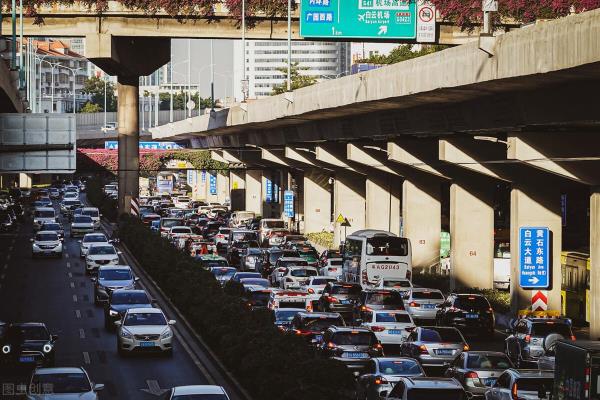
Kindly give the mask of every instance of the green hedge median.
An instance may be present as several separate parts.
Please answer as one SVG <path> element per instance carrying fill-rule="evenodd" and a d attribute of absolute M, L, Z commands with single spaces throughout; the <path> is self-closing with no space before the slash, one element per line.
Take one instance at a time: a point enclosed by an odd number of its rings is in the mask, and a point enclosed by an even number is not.
<path fill-rule="evenodd" d="M 232 292 L 225 293 L 210 273 L 202 269 L 199 263 L 185 253 L 174 248 L 168 241 L 153 233 L 136 219 L 126 216 L 120 220 L 120 236 L 142 267 L 153 279 L 241 384 L 255 400 L 298 400 L 302 399 L 321 400 L 344 400 L 353 398 L 354 379 L 346 367 L 334 361 L 316 358 L 314 352 L 302 338 L 281 333 L 274 327 L 271 315 L 267 310 L 250 312 L 244 308 L 240 297 Z"/>
<path fill-rule="evenodd" d="M 117 201 L 105 195 L 102 183 L 99 179 L 97 180 L 89 180 L 86 184 L 86 196 L 88 201 L 99 209 L 100 213 L 107 219 L 111 221 L 116 221 L 118 213 L 117 208 Z"/>

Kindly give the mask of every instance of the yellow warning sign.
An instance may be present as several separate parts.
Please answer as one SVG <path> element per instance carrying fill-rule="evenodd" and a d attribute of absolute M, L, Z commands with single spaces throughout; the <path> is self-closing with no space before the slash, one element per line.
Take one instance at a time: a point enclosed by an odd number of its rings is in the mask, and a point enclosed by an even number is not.
<path fill-rule="evenodd" d="M 239 186 L 237 181 L 234 181 L 233 183 L 233 187 L 231 187 L 235 190 L 237 190 Z"/>
<path fill-rule="evenodd" d="M 339 215 L 336 220 L 335 222 L 338 223 L 344 223 L 345 219 L 342 214 L 339 214 Z"/>

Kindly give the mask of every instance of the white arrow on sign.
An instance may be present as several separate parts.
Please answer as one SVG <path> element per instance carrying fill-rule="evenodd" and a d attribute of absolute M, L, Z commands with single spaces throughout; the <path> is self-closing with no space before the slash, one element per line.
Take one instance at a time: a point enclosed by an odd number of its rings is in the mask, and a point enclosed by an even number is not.
<path fill-rule="evenodd" d="M 146 388 L 140 389 L 142 391 L 155 396 L 160 396 L 169 390 L 170 389 L 161 389 L 159 384 L 157 380 L 147 380 L 146 383 L 148 387 L 146 390 Z"/>
<path fill-rule="evenodd" d="M 383 25 L 379 27 L 378 35 L 383 35 L 387 34 L 388 30 L 388 29 L 387 25 Z"/>
<path fill-rule="evenodd" d="M 538 283 L 539 281 L 539 279 L 538 278 L 534 276 L 534 277 L 528 279 L 528 282 L 534 284 L 534 285 Z"/>

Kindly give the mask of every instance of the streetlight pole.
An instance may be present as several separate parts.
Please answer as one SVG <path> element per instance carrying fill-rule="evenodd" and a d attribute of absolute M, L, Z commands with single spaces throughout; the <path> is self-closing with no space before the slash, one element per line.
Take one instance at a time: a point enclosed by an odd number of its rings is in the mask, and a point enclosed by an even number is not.
<path fill-rule="evenodd" d="M 20 58 L 19 65 L 20 70 L 19 73 L 19 88 L 22 89 L 24 82 L 23 83 L 24 64 L 23 59 L 24 61 L 23 52 L 24 47 L 23 40 L 23 9 L 22 0 L 19 0 L 19 26 L 20 30 L 19 49 L 20 49 L 19 54 Z"/>
<path fill-rule="evenodd" d="M 192 100 L 191 99 L 191 39 L 188 39 L 187 42 L 188 57 L 187 72 L 188 94 L 188 101 Z M 191 107 L 188 107 L 187 102 L 186 101 L 185 107 L 187 108 L 188 112 L 188 118 L 192 117 L 191 116 Z"/>
<path fill-rule="evenodd" d="M 169 74 L 170 72 L 170 108 L 169 119 L 172 124 L 173 120 L 173 72 L 174 64 L 172 63 L 172 59 L 171 57 L 171 62 L 170 69 Z"/>
<path fill-rule="evenodd" d="M 105 72 L 103 76 L 104 86 L 104 127 L 107 127 L 107 82 L 106 75 Z"/>
<path fill-rule="evenodd" d="M 291 0 L 288 0 L 288 54 L 287 77 L 287 92 L 291 91 L 291 67 L 292 55 L 291 36 L 292 38 L 291 29 Z"/>
<path fill-rule="evenodd" d="M 12 35 L 11 68 L 12 70 L 16 70 L 16 0 L 12 0 L 12 10 L 11 14 L 12 20 Z"/>
<path fill-rule="evenodd" d="M 211 77 L 211 110 L 214 111 L 215 104 L 214 85 L 214 56 L 213 39 L 211 39 L 210 44 L 211 56 L 210 60 L 211 64 L 210 63 Z"/>
<path fill-rule="evenodd" d="M 243 102 L 246 102 L 247 90 L 245 86 L 247 85 L 246 78 L 246 37 L 245 33 L 246 29 L 245 13 L 245 0 L 242 0 L 242 48 L 243 46 L 242 53 L 242 84 Z"/>

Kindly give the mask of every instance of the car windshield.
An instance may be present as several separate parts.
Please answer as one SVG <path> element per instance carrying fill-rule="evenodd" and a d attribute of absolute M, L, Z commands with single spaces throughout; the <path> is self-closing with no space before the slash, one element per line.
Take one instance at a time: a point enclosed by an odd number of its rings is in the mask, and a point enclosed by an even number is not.
<path fill-rule="evenodd" d="M 167 325 L 167 321 L 162 313 L 128 313 L 125 319 L 124 324 L 126 326 L 133 326 L 156 325 L 161 325 L 159 326 Z"/>
<path fill-rule="evenodd" d="M 407 256 L 409 247 L 408 239 L 390 236 L 377 236 L 372 238 L 367 238 L 366 251 L 366 255 L 381 256 Z"/>
<path fill-rule="evenodd" d="M 411 286 L 410 282 L 407 280 L 401 280 L 397 281 L 391 280 L 384 280 L 383 285 L 384 287 L 389 288 L 410 288 Z"/>
<path fill-rule="evenodd" d="M 39 241 L 57 241 L 58 239 L 58 237 L 56 233 L 38 233 L 36 236 L 36 240 Z"/>
<path fill-rule="evenodd" d="M 94 243 L 103 242 L 107 242 L 107 241 L 106 237 L 102 234 L 97 234 L 95 235 L 88 235 L 84 236 L 83 241 L 83 243 L 91 243 L 96 242 Z"/>
<path fill-rule="evenodd" d="M 412 322 L 408 314 L 400 313 L 376 313 L 375 320 L 376 322 L 387 323 L 410 323 Z"/>
<path fill-rule="evenodd" d="M 236 280 L 240 281 L 241 279 L 252 278 L 261 278 L 261 277 L 260 273 L 250 272 L 243 272 L 241 273 L 237 273 L 236 276 Z"/>
<path fill-rule="evenodd" d="M 325 285 L 329 282 L 333 281 L 333 279 L 319 278 L 314 278 L 311 283 L 311 285 Z"/>
<path fill-rule="evenodd" d="M 96 210 L 84 210 L 83 213 L 83 215 L 91 217 L 97 217 L 99 216 L 99 212 Z"/>
<path fill-rule="evenodd" d="M 287 261 L 282 261 L 281 264 L 282 267 L 297 266 L 308 266 L 308 262 L 304 260 L 292 260 L 288 261 L 286 260 Z"/>
<path fill-rule="evenodd" d="M 439 300 L 443 300 L 444 298 L 442 293 L 441 292 L 433 291 L 413 291 L 412 294 L 412 298 L 415 299 L 424 299 Z"/>
<path fill-rule="evenodd" d="M 297 310 L 296 310 L 279 309 L 275 311 L 275 320 L 278 322 L 291 322 L 295 316 L 299 311 Z"/>
<path fill-rule="evenodd" d="M 22 326 L 12 326 L 9 330 L 8 337 L 9 335 L 9 340 L 49 340 L 50 336 L 46 328 L 40 325 L 27 326 L 20 325 Z"/>
<path fill-rule="evenodd" d="M 203 261 L 203 264 L 209 268 L 216 267 L 228 267 L 229 265 L 227 261 L 225 260 L 206 260 L 208 261 Z"/>
<path fill-rule="evenodd" d="M 190 394 L 186 395 L 177 395 L 172 397 L 171 399 L 174 400 L 228 400 L 228 398 L 223 394 Z"/>
<path fill-rule="evenodd" d="M 113 292 L 111 299 L 111 304 L 149 304 L 150 302 L 145 292 L 123 292 L 121 293 L 117 292 Z"/>
<path fill-rule="evenodd" d="M 247 242 L 252 240 L 256 240 L 256 234 L 253 232 L 234 232 L 232 235 L 233 242 Z"/>
<path fill-rule="evenodd" d="M 266 288 L 269 287 L 269 281 L 265 279 L 259 278 L 246 278 L 239 281 L 244 285 L 256 285 L 261 286 Z"/>
<path fill-rule="evenodd" d="M 270 295 L 270 291 L 252 291 L 249 295 L 249 302 L 254 306 L 266 306 L 269 300 Z"/>
<path fill-rule="evenodd" d="M 113 246 L 92 246 L 89 251 L 89 255 L 115 255 L 116 251 Z"/>
<path fill-rule="evenodd" d="M 466 395 L 463 389 L 424 389 L 416 388 L 414 389 L 409 389 L 407 396 L 407 400 L 429 400 L 433 399 L 456 400 L 466 400 Z M 392 397 L 394 395 L 393 390 L 391 394 Z"/>
<path fill-rule="evenodd" d="M 100 279 L 107 280 L 131 280 L 132 278 L 131 270 L 127 269 L 101 269 L 98 273 Z"/>
<path fill-rule="evenodd" d="M 51 388 L 51 394 L 68 393 L 83 393 L 91 391 L 90 383 L 87 377 L 84 373 L 53 373 L 49 374 L 34 374 L 31 384 L 32 387 Z"/>
<path fill-rule="evenodd" d="M 421 330 L 421 335 L 420 340 L 423 342 L 427 342 L 438 343 L 442 342 L 451 343 L 459 343 L 463 342 L 463 339 L 458 331 L 454 329 L 442 328 L 429 328 Z"/>
<path fill-rule="evenodd" d="M 311 250 L 301 251 L 303 250 L 299 251 L 300 256 L 305 257 L 318 258 L 318 256 L 317 252 L 313 250 Z"/>
<path fill-rule="evenodd" d="M 91 223 L 93 222 L 91 217 L 87 216 L 78 216 L 74 218 L 74 222 L 77 223 Z"/>
<path fill-rule="evenodd" d="M 75 206 L 79 206 L 81 204 L 79 200 L 66 200 L 65 202 L 64 200 L 64 205 L 70 207 Z"/>
<path fill-rule="evenodd" d="M 265 224 L 266 228 L 272 229 L 279 228 L 285 228 L 285 222 L 281 220 L 278 220 L 274 221 L 264 221 L 264 226 Z"/>
<path fill-rule="evenodd" d="M 355 295 L 359 294 L 361 290 L 361 286 L 349 285 L 337 285 L 332 287 L 330 294 L 341 295 Z"/>
<path fill-rule="evenodd" d="M 317 276 L 318 272 L 316 270 L 308 269 L 295 269 L 291 270 L 290 275 L 296 277 L 304 277 Z"/>
<path fill-rule="evenodd" d="M 469 309 L 486 310 L 490 308 L 490 305 L 486 298 L 481 296 L 458 296 L 455 301 L 454 304 L 455 307 L 463 309 Z"/>
<path fill-rule="evenodd" d="M 368 292 L 366 303 L 374 305 L 386 305 L 401 306 L 403 309 L 403 301 L 402 297 L 398 292 L 394 291 L 382 291 L 380 292 Z"/>
<path fill-rule="evenodd" d="M 532 326 L 532 336 L 536 336 L 545 337 L 553 333 L 559 334 L 566 338 L 570 338 L 572 335 L 571 330 L 569 326 L 563 323 L 554 323 L 550 320 L 549 322 L 535 323 Z"/>
<path fill-rule="evenodd" d="M 353 331 L 349 331 L 347 332 L 339 332 L 335 333 L 332 339 L 333 342 L 338 345 L 356 345 L 369 346 L 375 343 L 376 341 L 375 335 L 371 332 Z"/>
<path fill-rule="evenodd" d="M 45 224 L 43 224 L 42 229 L 45 230 L 49 230 L 56 231 L 61 230 L 61 228 L 59 224 L 55 223 L 50 223 L 52 224 L 47 223 Z"/>
<path fill-rule="evenodd" d="M 381 374 L 390 375 L 419 375 L 424 373 L 416 360 L 405 360 L 379 361 L 379 369 Z"/>
<path fill-rule="evenodd" d="M 116 191 L 117 189 L 118 188 L 114 185 L 106 185 L 105 188 L 106 191 Z"/>
<path fill-rule="evenodd" d="M 331 317 L 317 316 L 315 317 L 308 317 L 304 319 L 303 325 L 304 325 L 303 329 L 315 331 L 324 331 L 331 326 L 345 326 L 344 320 L 340 317 Z"/>
<path fill-rule="evenodd" d="M 552 390 L 553 386 L 553 378 L 541 378 L 535 377 L 537 378 L 521 378 L 517 379 L 516 384 L 519 392 L 523 391 L 538 392 L 543 386 L 546 391 Z"/>
<path fill-rule="evenodd" d="M 34 217 L 39 218 L 54 218 L 55 216 L 55 214 L 53 210 L 36 210 L 35 213 Z"/>
<path fill-rule="evenodd" d="M 506 355 L 497 354 L 469 354 L 467 361 L 467 369 L 494 369 L 505 370 L 513 367 L 512 364 Z"/>
<path fill-rule="evenodd" d="M 330 265 L 337 266 L 341 266 L 343 264 L 343 260 L 341 259 L 329 259 L 328 261 Z"/>
<path fill-rule="evenodd" d="M 162 219 L 161 222 L 162 227 L 166 228 L 170 228 L 176 226 L 181 225 L 183 224 L 183 220 L 179 219 Z"/>
<path fill-rule="evenodd" d="M 231 278 L 236 272 L 237 270 L 234 268 L 213 268 L 211 272 L 212 272 L 215 277 L 220 278 L 227 277 Z"/>
<path fill-rule="evenodd" d="M 189 228 L 173 228 L 171 231 L 171 233 L 183 233 L 187 234 L 191 233 L 191 229 Z"/>

